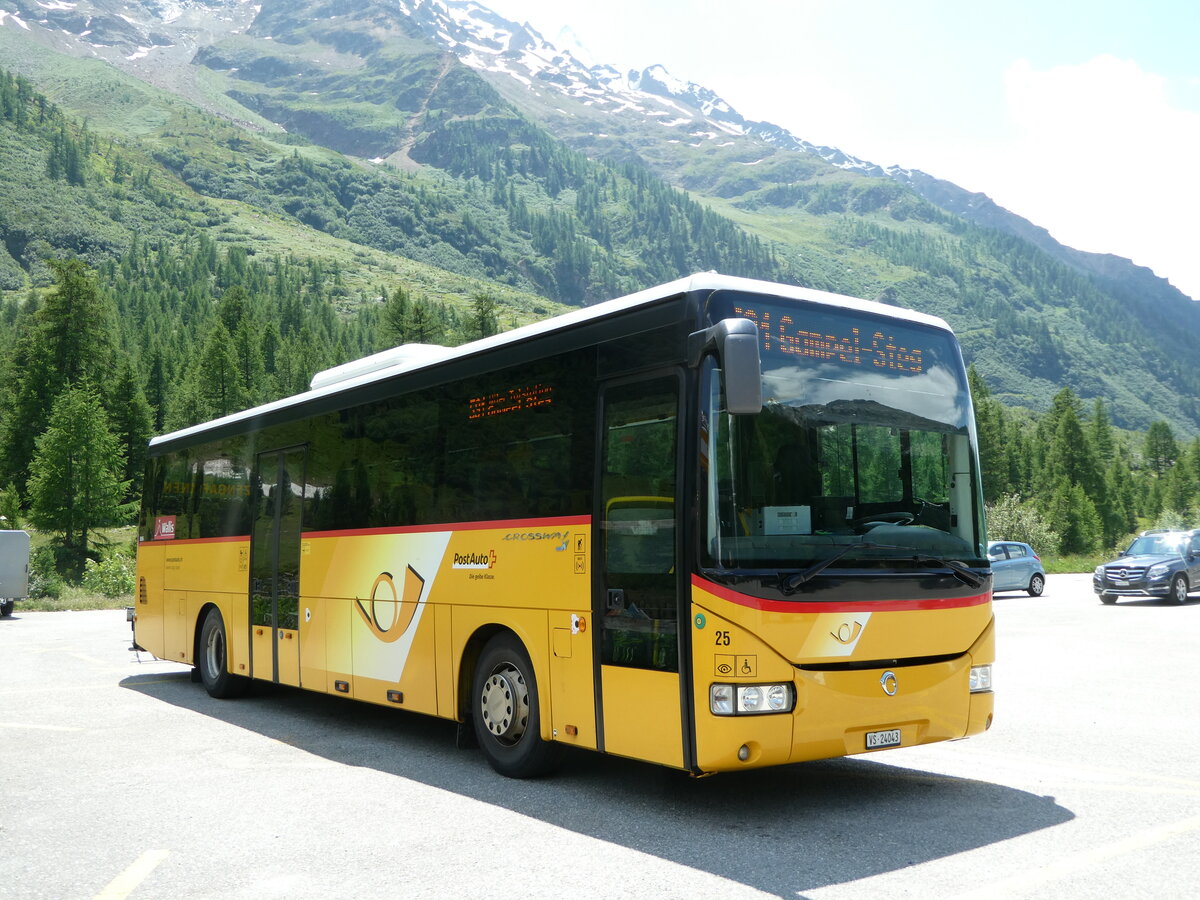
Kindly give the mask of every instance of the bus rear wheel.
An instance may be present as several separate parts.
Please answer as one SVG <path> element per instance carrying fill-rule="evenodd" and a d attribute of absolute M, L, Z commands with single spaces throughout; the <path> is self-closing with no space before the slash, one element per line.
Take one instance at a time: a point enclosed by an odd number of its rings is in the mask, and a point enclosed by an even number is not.
<path fill-rule="evenodd" d="M 206 616 L 201 629 L 199 652 L 197 662 L 201 680 L 210 696 L 221 699 L 237 697 L 245 693 L 248 686 L 248 680 L 228 672 L 228 646 L 225 628 L 220 611 L 213 607 Z"/>
<path fill-rule="evenodd" d="M 548 773 L 557 765 L 561 747 L 541 739 L 538 692 L 532 664 L 521 642 L 509 634 L 498 634 L 488 641 L 479 657 L 473 680 L 471 711 L 478 743 L 489 763 L 499 774 L 515 778 L 529 778 Z"/>

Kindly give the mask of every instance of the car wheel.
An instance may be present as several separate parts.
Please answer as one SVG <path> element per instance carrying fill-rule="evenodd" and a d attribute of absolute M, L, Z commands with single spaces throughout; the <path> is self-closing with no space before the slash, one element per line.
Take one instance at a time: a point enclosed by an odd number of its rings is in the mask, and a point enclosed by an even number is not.
<path fill-rule="evenodd" d="M 546 774 L 557 764 L 561 746 L 541 739 L 538 692 L 532 664 L 522 644 L 512 634 L 499 634 L 492 638 L 483 649 L 474 672 L 471 711 L 478 743 L 491 766 L 500 774 L 515 778 L 526 778 Z"/>
<path fill-rule="evenodd" d="M 0 617 L 8 617 L 12 615 L 15 604 L 15 599 L 8 599 L 0 602 Z"/>
<path fill-rule="evenodd" d="M 1032 597 L 1038 597 L 1042 595 L 1045 587 L 1045 577 L 1039 573 L 1035 573 L 1031 578 L 1027 590 L 1028 594 Z"/>
<path fill-rule="evenodd" d="M 1181 574 L 1177 574 L 1173 579 L 1171 583 L 1170 594 L 1170 599 L 1179 604 L 1183 604 L 1187 602 L 1188 596 L 1188 585 L 1186 577 Z"/>
<path fill-rule="evenodd" d="M 210 696 L 223 699 L 239 696 L 245 692 L 249 684 L 248 679 L 231 674 L 228 670 L 228 644 L 222 616 L 218 609 L 212 607 L 205 618 L 202 626 L 197 664 L 201 680 Z"/>
<path fill-rule="evenodd" d="M 1115 595 L 1107 593 L 1102 593 L 1098 596 L 1103 604 L 1110 605 L 1115 604 L 1117 599 Z"/>

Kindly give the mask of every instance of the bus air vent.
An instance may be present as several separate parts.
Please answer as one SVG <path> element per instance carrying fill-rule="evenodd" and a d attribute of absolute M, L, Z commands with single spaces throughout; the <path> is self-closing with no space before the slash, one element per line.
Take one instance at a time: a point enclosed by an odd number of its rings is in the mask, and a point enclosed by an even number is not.
<path fill-rule="evenodd" d="M 450 350 L 442 345 L 410 343 L 396 347 L 324 370 L 315 374 L 310 383 L 310 389 L 316 390 L 363 376 L 394 368 L 407 368 L 445 356 Z"/>

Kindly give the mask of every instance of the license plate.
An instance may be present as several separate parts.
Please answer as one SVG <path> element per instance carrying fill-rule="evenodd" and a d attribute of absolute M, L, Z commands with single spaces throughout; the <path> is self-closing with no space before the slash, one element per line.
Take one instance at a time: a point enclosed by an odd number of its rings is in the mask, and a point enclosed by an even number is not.
<path fill-rule="evenodd" d="M 1112 583 L 1114 586 L 1123 587 L 1128 586 L 1129 582 L 1126 580 L 1116 579 L 1112 579 Z"/>
<path fill-rule="evenodd" d="M 867 750 L 898 746 L 901 744 L 901 729 L 891 729 L 889 730 L 866 733 L 866 748 Z"/>

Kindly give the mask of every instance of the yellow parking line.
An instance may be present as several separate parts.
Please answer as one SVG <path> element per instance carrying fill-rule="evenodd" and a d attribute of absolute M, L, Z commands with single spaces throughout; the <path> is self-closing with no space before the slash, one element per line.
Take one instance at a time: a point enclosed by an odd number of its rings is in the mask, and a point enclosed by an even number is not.
<path fill-rule="evenodd" d="M 985 898 L 1008 898 L 1021 891 L 1029 891 L 1076 873 L 1083 872 L 1112 861 L 1114 857 L 1143 850 L 1151 846 L 1200 830 L 1200 815 L 1180 821 L 1144 829 L 1123 839 L 1066 856 L 1052 863 L 1004 880 L 993 882 L 977 890 L 956 896 L 956 900 L 981 900 Z"/>
<path fill-rule="evenodd" d="M 135 890 L 168 855 L 168 850 L 151 850 L 145 852 L 128 868 L 114 879 L 96 896 L 96 900 L 122 900 Z"/>

